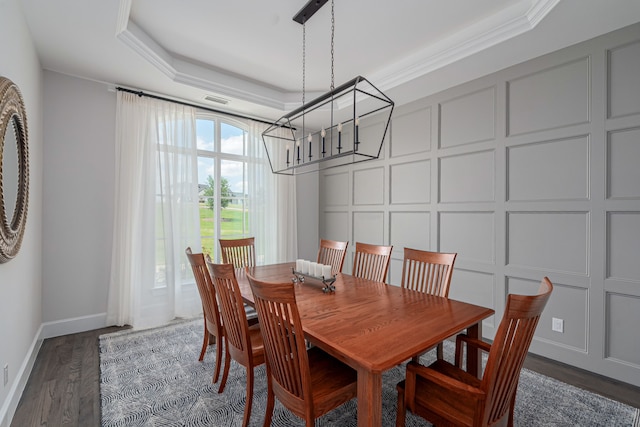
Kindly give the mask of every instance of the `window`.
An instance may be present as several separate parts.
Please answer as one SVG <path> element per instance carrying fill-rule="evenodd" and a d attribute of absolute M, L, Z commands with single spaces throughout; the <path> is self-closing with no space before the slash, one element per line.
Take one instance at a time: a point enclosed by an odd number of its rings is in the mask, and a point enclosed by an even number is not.
<path fill-rule="evenodd" d="M 196 122 L 198 157 L 198 179 L 200 223 L 203 252 L 209 254 L 213 260 L 220 262 L 218 238 L 241 238 L 250 236 L 249 228 L 247 181 L 247 144 L 248 134 L 243 125 L 212 115 L 199 115 Z"/>

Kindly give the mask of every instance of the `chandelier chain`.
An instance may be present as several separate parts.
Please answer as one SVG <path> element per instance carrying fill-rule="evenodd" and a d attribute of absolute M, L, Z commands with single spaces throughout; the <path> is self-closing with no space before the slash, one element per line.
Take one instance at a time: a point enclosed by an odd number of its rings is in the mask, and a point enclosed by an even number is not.
<path fill-rule="evenodd" d="M 306 19 L 303 18 L 303 22 L 302 24 L 303 28 L 302 49 L 302 105 L 306 104 L 305 103 L 305 83 L 306 51 Z"/>
<path fill-rule="evenodd" d="M 334 81 L 334 37 L 335 25 L 334 4 L 334 0 L 331 0 L 331 83 L 330 88 L 332 92 L 335 88 Z"/>

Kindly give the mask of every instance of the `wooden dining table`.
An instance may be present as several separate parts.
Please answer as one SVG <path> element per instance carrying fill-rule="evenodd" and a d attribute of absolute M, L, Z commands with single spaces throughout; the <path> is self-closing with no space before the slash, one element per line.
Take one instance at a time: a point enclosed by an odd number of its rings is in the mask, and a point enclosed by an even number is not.
<path fill-rule="evenodd" d="M 338 273 L 334 282 L 335 292 L 323 292 L 323 282 L 317 279 L 306 277 L 304 282 L 295 284 L 297 303 L 305 336 L 311 343 L 357 370 L 358 426 L 382 426 L 382 373 L 433 347 L 440 342 L 464 330 L 472 337 L 482 338 L 482 320 L 494 314 L 494 310 L 471 304 L 355 277 L 347 274 Z M 246 274 L 246 270 L 258 280 L 277 282 L 292 281 L 294 263 L 277 264 L 237 269 L 237 280 L 244 300 L 251 305 L 255 302 Z M 481 371 L 481 358 L 475 350 L 467 353 L 467 370 L 477 376 Z"/>

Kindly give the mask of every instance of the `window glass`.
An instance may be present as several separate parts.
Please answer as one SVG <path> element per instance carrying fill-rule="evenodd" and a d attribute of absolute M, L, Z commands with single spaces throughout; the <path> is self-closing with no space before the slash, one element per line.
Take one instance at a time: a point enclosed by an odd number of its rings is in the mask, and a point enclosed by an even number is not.
<path fill-rule="evenodd" d="M 245 136 L 246 132 L 244 130 L 232 125 L 225 123 L 221 123 L 221 152 L 229 154 L 245 155 Z"/>
<path fill-rule="evenodd" d="M 214 158 L 210 157 L 198 157 L 198 185 L 201 241 L 204 253 L 209 254 L 214 260 L 217 247 L 216 243 L 215 200 L 215 165 Z"/>
<path fill-rule="evenodd" d="M 203 115 L 197 119 L 196 125 L 198 153 L 198 183 L 201 238 L 204 253 L 208 253 L 214 261 L 220 262 L 218 238 L 240 238 L 249 236 L 249 229 L 247 207 L 246 174 L 247 167 L 246 152 L 247 131 L 228 122 L 223 122 L 211 116 Z"/>
<path fill-rule="evenodd" d="M 221 199 L 220 203 L 222 208 L 221 214 L 221 235 L 227 238 L 237 238 L 245 236 L 247 228 L 246 220 L 245 207 L 246 194 L 245 187 L 245 162 L 223 159 L 221 162 Z"/>
<path fill-rule="evenodd" d="M 199 150 L 214 151 L 215 120 L 207 119 L 196 119 L 196 126 L 197 148 Z"/>

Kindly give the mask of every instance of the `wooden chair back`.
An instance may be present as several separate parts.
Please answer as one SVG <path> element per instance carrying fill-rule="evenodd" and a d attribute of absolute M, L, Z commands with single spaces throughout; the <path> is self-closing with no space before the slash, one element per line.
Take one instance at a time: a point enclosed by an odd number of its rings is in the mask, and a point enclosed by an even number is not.
<path fill-rule="evenodd" d="M 401 286 L 407 288 L 425 293 L 443 297 L 448 297 L 449 290 L 454 263 L 457 255 L 456 253 L 446 253 L 432 252 L 408 248 L 404 248 L 404 253 L 403 268 Z"/>
<path fill-rule="evenodd" d="M 240 291 L 235 274 L 234 268 L 232 264 L 217 264 L 207 261 L 208 267 L 212 277 L 220 307 L 221 316 L 223 321 L 227 343 L 231 357 L 235 360 L 249 360 L 251 357 L 251 343 L 249 337 L 249 325 Z"/>
<path fill-rule="evenodd" d="M 295 296 L 294 286 L 291 282 L 279 283 L 268 283 L 254 279 L 248 274 L 250 285 L 254 295 L 255 305 L 265 343 L 265 350 L 273 381 L 273 389 L 276 396 L 295 413 L 304 413 L 306 402 L 310 402 L 311 392 L 311 386 L 309 365 L 305 340 Z"/>
<path fill-rule="evenodd" d="M 256 265 L 255 248 L 255 237 L 248 237 L 250 238 L 232 239 L 219 239 L 219 244 L 221 248 L 222 263 L 227 264 L 232 264 L 236 268 L 252 267 Z"/>
<path fill-rule="evenodd" d="M 296 415 L 305 420 L 306 426 L 312 427 L 316 418 L 352 399 L 357 396 L 357 373 L 353 369 L 316 347 L 307 350 L 304 333 L 296 300 L 293 282 L 266 282 L 255 279 L 248 271 L 247 275 L 254 297 L 255 304 L 263 337 L 267 362 L 268 390 L 266 415 L 264 426 L 270 425 L 274 406 L 275 396 L 287 408 Z"/>
<path fill-rule="evenodd" d="M 482 380 L 481 388 L 486 392 L 486 401 L 482 425 L 491 425 L 504 417 L 513 407 L 521 369 L 523 365 L 541 315 L 551 294 L 553 287 L 549 279 L 545 277 L 542 281 L 537 296 L 508 294 L 505 311 L 491 347 Z M 456 356 L 459 366 L 462 355 L 461 349 L 456 349 Z"/>
<path fill-rule="evenodd" d="M 396 426 L 403 427 L 405 422 L 405 413 L 407 408 L 436 425 L 489 426 L 513 426 L 513 412 L 520 373 L 540 317 L 553 289 L 551 282 L 546 277 L 542 280 L 537 295 L 508 295 L 506 307 L 492 344 L 461 334 L 456 337 L 455 365 L 439 359 L 427 367 L 413 361 L 407 364 L 406 379 L 398 384 L 398 408 Z M 483 376 L 479 379 L 463 370 L 463 347 L 465 343 L 467 352 L 482 350 L 489 353 Z"/>
<path fill-rule="evenodd" d="M 406 288 L 433 295 L 444 297 L 448 297 L 453 268 L 457 253 L 446 253 L 432 252 L 408 248 L 404 248 L 404 256 L 401 286 Z M 443 344 L 439 343 L 437 346 L 437 358 L 440 359 L 444 358 Z M 418 363 L 420 355 L 415 355 L 412 359 Z"/>
<path fill-rule="evenodd" d="M 374 245 L 358 242 L 356 244 L 352 274 L 353 276 L 384 283 L 386 279 L 390 258 L 393 246 Z"/>
<path fill-rule="evenodd" d="M 235 273 L 234 264 L 214 264 L 208 259 L 207 264 L 212 276 L 221 309 L 221 313 L 224 325 L 226 341 L 228 351 L 223 375 L 218 393 L 223 391 L 228 377 L 230 364 L 230 357 L 247 369 L 246 389 L 246 401 L 242 427 L 249 426 L 253 398 L 254 368 L 266 362 L 263 339 L 258 323 L 250 326 L 247 317 L 244 304 Z"/>
<path fill-rule="evenodd" d="M 223 344 L 222 344 L 224 332 L 215 290 L 205 260 L 203 253 L 193 253 L 189 246 L 185 251 L 185 253 L 192 269 L 202 303 L 204 318 L 204 338 L 199 360 L 202 361 L 210 341 L 210 335 L 214 336 L 217 342 L 216 351 L 217 354 L 213 382 L 217 381 L 220 370 Z"/>
<path fill-rule="evenodd" d="M 345 242 L 321 239 L 320 245 L 317 258 L 317 262 L 326 265 L 332 265 L 332 274 L 334 275 L 342 271 L 348 245 L 348 241 Z"/>

